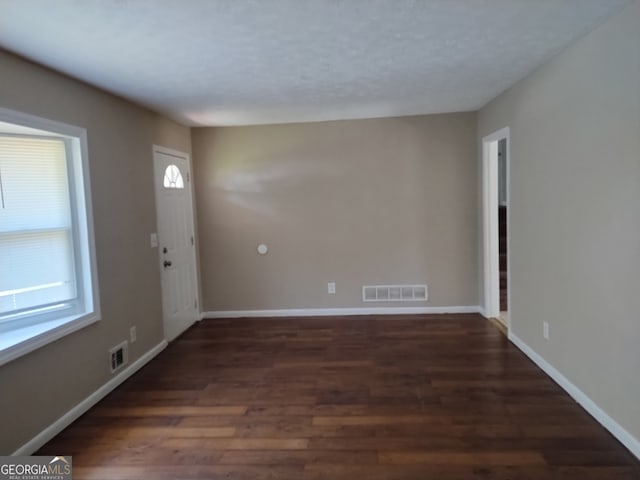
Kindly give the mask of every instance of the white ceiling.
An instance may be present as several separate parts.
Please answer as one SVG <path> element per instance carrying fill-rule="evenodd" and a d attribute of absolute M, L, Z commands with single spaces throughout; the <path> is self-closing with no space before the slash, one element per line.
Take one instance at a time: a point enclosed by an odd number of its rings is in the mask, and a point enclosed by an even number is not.
<path fill-rule="evenodd" d="M 0 0 L 0 44 L 3 48 L 159 111 L 186 125 L 234 125 L 365 118 L 476 110 L 577 38 L 592 29 L 629 1 L 625 0 L 65 0 Z"/>

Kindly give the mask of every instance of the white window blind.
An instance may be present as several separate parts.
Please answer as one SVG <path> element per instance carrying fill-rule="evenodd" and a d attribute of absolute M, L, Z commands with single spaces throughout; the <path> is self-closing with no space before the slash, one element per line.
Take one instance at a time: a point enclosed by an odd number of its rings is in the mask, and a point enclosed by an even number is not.
<path fill-rule="evenodd" d="M 74 261 L 72 213 L 66 143 L 64 139 L 28 136 L 0 135 L 0 320 L 14 317 L 21 314 L 39 313 L 64 306 L 77 297 L 76 272 Z"/>

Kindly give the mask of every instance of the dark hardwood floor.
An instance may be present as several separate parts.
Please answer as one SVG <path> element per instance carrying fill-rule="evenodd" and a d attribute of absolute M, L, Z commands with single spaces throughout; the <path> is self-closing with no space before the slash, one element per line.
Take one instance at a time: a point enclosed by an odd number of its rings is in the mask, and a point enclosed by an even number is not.
<path fill-rule="evenodd" d="M 74 479 L 287 479 L 296 480 L 329 479 L 540 480 L 544 479 L 605 480 L 640 479 L 640 464 L 632 455 L 502 335 L 494 325 L 477 315 L 213 320 L 198 323 L 108 397 L 40 450 L 39 455 L 73 455 Z"/>

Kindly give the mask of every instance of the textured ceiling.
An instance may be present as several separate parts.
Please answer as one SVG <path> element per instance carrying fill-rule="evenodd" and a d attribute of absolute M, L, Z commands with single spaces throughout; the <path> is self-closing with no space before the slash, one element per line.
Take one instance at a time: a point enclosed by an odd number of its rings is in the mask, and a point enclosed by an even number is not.
<path fill-rule="evenodd" d="M 476 110 L 578 37 L 592 29 L 629 1 L 625 0 L 90 0 L 0 0 L 0 44 L 3 48 L 159 111 L 186 125 L 234 125 L 377 117 Z"/>

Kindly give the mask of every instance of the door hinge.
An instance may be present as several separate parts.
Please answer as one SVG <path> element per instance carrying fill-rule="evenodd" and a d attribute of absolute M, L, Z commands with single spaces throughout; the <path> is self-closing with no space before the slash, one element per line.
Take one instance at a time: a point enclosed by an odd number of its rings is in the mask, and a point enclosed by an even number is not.
<path fill-rule="evenodd" d="M 187 181 L 190 181 L 190 174 L 187 170 L 186 175 Z"/>
<path fill-rule="evenodd" d="M 197 299 L 194 299 L 194 308 L 196 308 L 196 310 L 198 306 Z"/>
<path fill-rule="evenodd" d="M 191 242 L 192 247 L 194 244 L 194 238 L 192 235 L 190 238 Z"/>

